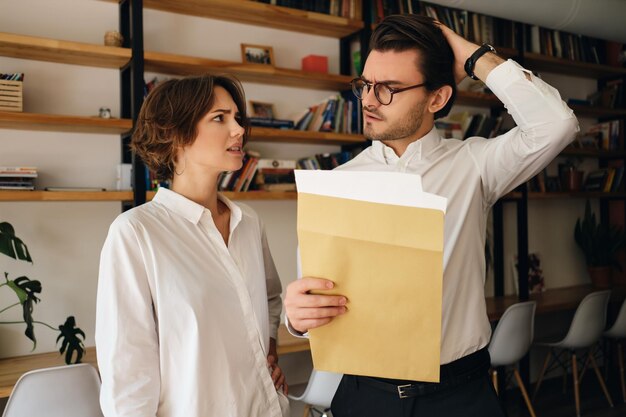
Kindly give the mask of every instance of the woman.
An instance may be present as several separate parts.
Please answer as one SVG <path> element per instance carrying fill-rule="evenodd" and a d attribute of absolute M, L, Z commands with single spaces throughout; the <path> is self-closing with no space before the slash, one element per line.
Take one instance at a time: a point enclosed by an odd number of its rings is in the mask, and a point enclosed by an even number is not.
<path fill-rule="evenodd" d="M 288 416 L 287 383 L 277 363 L 276 335 L 281 307 L 281 287 L 260 220 L 249 207 L 236 205 L 217 192 L 217 183 L 221 172 L 240 170 L 248 132 L 244 93 L 239 83 L 232 78 L 208 75 L 164 82 L 153 90 L 142 107 L 131 147 L 159 177 L 172 180 L 171 190 L 161 188 L 152 201 L 121 214 L 112 224 L 101 255 L 96 324 L 97 357 L 102 378 L 101 403 L 105 416 L 179 416 L 183 417 L 226 416 Z"/>

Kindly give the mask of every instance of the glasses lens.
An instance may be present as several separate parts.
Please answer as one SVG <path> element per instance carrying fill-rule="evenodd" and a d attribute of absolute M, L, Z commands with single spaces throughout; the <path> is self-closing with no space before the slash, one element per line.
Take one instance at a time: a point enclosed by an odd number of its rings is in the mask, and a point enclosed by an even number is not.
<path fill-rule="evenodd" d="M 362 99 L 363 95 L 368 93 L 363 91 L 367 88 L 367 84 L 364 80 L 360 79 L 355 79 L 351 81 L 352 89 L 352 90 L 354 94 L 358 99 Z"/>
<path fill-rule="evenodd" d="M 375 87 L 375 95 L 378 100 L 381 104 L 386 105 L 390 103 L 392 98 L 392 93 L 388 86 L 384 84 L 376 84 Z"/>

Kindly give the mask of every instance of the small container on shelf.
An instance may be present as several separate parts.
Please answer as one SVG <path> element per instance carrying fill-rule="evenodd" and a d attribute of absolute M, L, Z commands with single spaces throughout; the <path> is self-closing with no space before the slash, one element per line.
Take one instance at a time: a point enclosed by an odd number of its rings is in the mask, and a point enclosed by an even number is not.
<path fill-rule="evenodd" d="M 23 104 L 22 91 L 23 81 L 6 80 L 0 79 L 0 111 L 4 111 L 23 112 Z"/>

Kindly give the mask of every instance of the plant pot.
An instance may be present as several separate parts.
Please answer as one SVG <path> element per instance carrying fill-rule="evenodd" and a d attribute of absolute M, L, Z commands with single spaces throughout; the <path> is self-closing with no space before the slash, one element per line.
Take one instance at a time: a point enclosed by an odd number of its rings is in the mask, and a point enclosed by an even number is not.
<path fill-rule="evenodd" d="M 584 172 L 571 169 L 567 169 L 561 173 L 561 178 L 560 176 L 561 184 L 561 188 L 563 191 L 574 192 L 581 190 L 583 177 Z"/>
<path fill-rule="evenodd" d="M 591 279 L 592 285 L 597 288 L 609 288 L 611 285 L 612 266 L 603 266 L 601 267 L 588 267 L 589 275 Z"/>

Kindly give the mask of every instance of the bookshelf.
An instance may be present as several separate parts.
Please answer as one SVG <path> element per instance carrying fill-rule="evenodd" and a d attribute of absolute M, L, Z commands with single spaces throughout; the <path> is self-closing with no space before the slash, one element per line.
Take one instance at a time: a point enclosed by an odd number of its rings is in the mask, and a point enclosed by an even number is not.
<path fill-rule="evenodd" d="M 525 65 L 534 70 L 579 77 L 596 79 L 605 77 L 616 76 L 626 76 L 626 68 L 615 67 L 606 65 L 585 62 L 581 62 L 560 58 L 529 52 L 523 52 Z"/>
<path fill-rule="evenodd" d="M 267 84 L 324 90 L 347 90 L 352 77 L 340 75 L 315 73 L 263 65 L 244 64 L 237 62 L 227 61 L 165 53 L 145 51 L 145 70 L 150 71 L 175 75 L 190 75 L 208 73 L 217 73 L 234 75 L 242 81 L 255 82 Z"/>
<path fill-rule="evenodd" d="M 353 34 L 363 28 L 363 22 L 360 17 L 361 0 L 355 1 L 356 19 L 351 19 L 313 12 L 250 1 L 234 0 L 215 0 L 193 1 L 163 0 L 144 0 L 144 7 L 169 12 L 243 23 L 310 34 L 340 38 Z"/>

